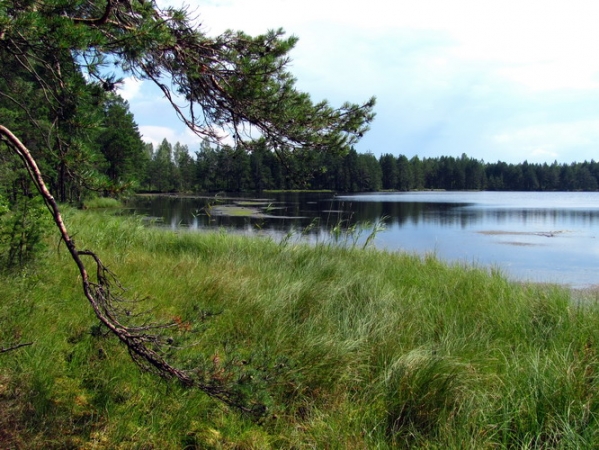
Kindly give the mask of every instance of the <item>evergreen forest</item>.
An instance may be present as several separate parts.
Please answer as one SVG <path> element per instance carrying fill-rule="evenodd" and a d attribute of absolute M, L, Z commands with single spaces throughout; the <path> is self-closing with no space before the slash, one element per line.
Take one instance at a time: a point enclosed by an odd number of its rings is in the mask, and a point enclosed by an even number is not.
<path fill-rule="evenodd" d="M 0 116 L 7 125 L 21 136 L 23 141 L 37 156 L 51 190 L 59 201 L 80 204 L 86 195 L 101 195 L 114 197 L 135 192 L 260 192 L 264 190 L 329 190 L 339 192 L 351 192 L 427 190 L 568 191 L 596 191 L 599 187 L 599 163 L 593 160 L 569 163 L 528 163 L 487 162 L 467 156 L 420 157 L 386 153 L 377 158 L 373 153 L 358 153 L 352 146 L 344 151 L 278 152 L 264 140 L 259 140 L 250 145 L 221 145 L 206 137 L 196 149 L 165 139 L 157 146 L 144 142 L 127 101 L 104 86 L 88 82 L 74 73 L 81 91 L 77 107 L 71 113 L 77 126 L 53 120 L 51 112 L 41 108 L 25 112 L 37 115 L 35 128 L 23 119 L 23 109 L 16 100 L 31 97 L 30 103 L 43 94 L 32 88 L 25 72 L 20 77 L 0 79 Z M 5 194 L 10 191 L 16 196 L 26 185 L 27 173 L 4 152 L 0 157 L 0 178 Z M 54 122 L 67 129 L 69 143 L 58 138 L 55 151 L 45 151 L 47 132 Z"/>
<path fill-rule="evenodd" d="M 117 196 L 134 192 L 228 192 L 299 189 L 356 192 L 387 190 L 401 191 L 430 189 L 459 190 L 554 191 L 596 191 L 599 187 L 599 164 L 593 160 L 568 164 L 484 162 L 468 156 L 414 157 L 386 153 L 377 158 L 373 153 L 358 153 L 351 145 L 319 142 L 291 150 L 275 141 L 263 138 L 250 142 L 240 140 L 234 145 L 222 145 L 207 132 L 197 149 L 164 140 L 157 146 L 144 142 L 127 101 L 118 95 L 118 78 L 84 76 L 79 56 L 66 52 L 53 57 L 61 68 L 61 83 L 68 83 L 69 92 L 54 92 L 52 103 L 46 100 L 50 94 L 42 79 L 52 73 L 52 67 L 25 65 L 9 51 L 0 52 L 0 65 L 4 73 L 11 73 L 0 80 L 0 118 L 4 126 L 13 131 L 30 150 L 40 166 L 50 190 L 58 201 L 81 204 L 86 195 Z M 27 174 L 18 161 L 5 152 L 0 155 L 0 193 L 11 205 L 23 191 L 28 195 Z"/>
<path fill-rule="evenodd" d="M 500 161 L 489 163 L 463 155 L 458 158 L 447 156 L 428 158 L 413 157 L 409 159 L 404 155 L 384 154 L 378 158 L 373 153 L 359 153 L 353 148 L 343 154 L 315 153 L 311 155 L 287 155 L 283 159 L 264 145 L 255 146 L 251 152 L 246 149 L 212 145 L 207 140 L 201 144 L 199 150 L 192 152 L 187 146 L 177 143 L 173 145 L 165 139 L 155 150 L 151 144 L 146 144 L 146 167 L 139 185 L 141 190 L 156 192 L 202 192 L 225 191 L 230 192 L 296 189 L 329 190 L 340 192 L 364 192 L 386 190 L 406 191 L 411 190 L 486 190 L 509 191 L 596 191 L 599 186 L 599 164 L 593 160 L 589 162 L 565 164 L 529 163 L 510 164 Z"/>

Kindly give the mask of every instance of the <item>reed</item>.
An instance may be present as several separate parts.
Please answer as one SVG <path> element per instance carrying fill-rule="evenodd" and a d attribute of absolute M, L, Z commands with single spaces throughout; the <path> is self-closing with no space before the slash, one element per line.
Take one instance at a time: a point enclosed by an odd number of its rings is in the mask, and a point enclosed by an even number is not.
<path fill-rule="evenodd" d="M 33 342 L 31 346 L 0 354 L 0 426 L 0 438 L 18 448 L 256 448 L 598 448 L 599 312 L 595 301 L 576 302 L 568 290 L 557 287 L 511 283 L 496 270 L 441 262 L 434 257 L 324 244 L 309 246 L 289 241 L 283 245 L 270 240 L 217 233 L 170 232 L 146 227 L 139 218 L 124 218 L 101 212 L 68 210 L 66 220 L 80 247 L 96 250 L 141 304 L 155 320 L 180 319 L 192 336 L 192 344 L 172 356 L 184 364 L 243 366 L 236 381 L 268 408 L 258 422 L 200 393 L 140 372 L 119 343 L 102 333 L 80 292 L 75 271 L 59 241 L 51 242 L 43 259 L 26 272 L 2 276 L 0 343 Z"/>

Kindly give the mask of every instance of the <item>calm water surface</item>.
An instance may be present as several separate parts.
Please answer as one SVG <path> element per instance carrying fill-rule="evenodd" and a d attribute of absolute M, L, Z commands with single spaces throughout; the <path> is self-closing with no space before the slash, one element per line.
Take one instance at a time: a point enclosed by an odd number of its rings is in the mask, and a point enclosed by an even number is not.
<path fill-rule="evenodd" d="M 599 284 L 599 239 L 599 193 L 511 192 L 411 192 L 407 193 L 383 193 L 334 196 L 330 194 L 264 194 L 259 198 L 226 198 L 214 199 L 167 197 L 138 197 L 130 204 L 134 212 L 161 219 L 157 223 L 170 228 L 182 228 L 200 231 L 217 227 L 244 233 L 265 234 L 280 239 L 291 233 L 294 239 L 301 238 L 311 242 L 323 242 L 329 240 L 331 230 L 340 223 L 346 228 L 356 224 L 372 223 L 385 217 L 386 230 L 377 233 L 373 243 L 376 247 L 393 251 L 399 250 L 420 253 L 433 253 L 444 260 L 498 268 L 512 279 L 565 284 L 575 287 L 587 287 Z M 218 206 L 235 205 L 237 209 L 234 217 L 218 215 Z M 366 227 L 357 242 L 362 244 L 370 233 Z M 214 208 L 206 208 L 207 202 Z"/>

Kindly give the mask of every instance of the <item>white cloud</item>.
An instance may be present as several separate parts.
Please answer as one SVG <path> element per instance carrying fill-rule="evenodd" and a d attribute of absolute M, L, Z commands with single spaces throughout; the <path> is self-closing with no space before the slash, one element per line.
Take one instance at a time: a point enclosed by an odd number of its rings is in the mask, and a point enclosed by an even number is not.
<path fill-rule="evenodd" d="M 118 90 L 118 94 L 126 100 L 130 101 L 134 99 L 139 95 L 143 82 L 142 80 L 139 80 L 133 77 L 128 77 L 123 80 L 123 83 L 119 86 Z"/>
<path fill-rule="evenodd" d="M 217 35 L 226 29 L 237 29 L 256 34 L 280 27 L 301 39 L 292 53 L 291 71 L 298 77 L 298 87 L 311 93 L 314 99 L 328 98 L 335 105 L 346 100 L 360 102 L 372 95 L 378 96 L 377 117 L 371 131 L 358 146 L 359 151 L 388 152 L 434 156 L 465 153 L 476 158 L 514 162 L 535 158 L 568 162 L 592 157 L 599 143 L 599 54 L 599 3 L 595 0 L 506 0 L 499 2 L 472 0 L 371 0 L 367 2 L 355 0 L 245 0 L 209 1 L 187 0 L 191 11 L 196 10 L 207 34 Z M 137 102 L 141 125 L 162 126 L 171 131 L 169 135 L 156 135 L 156 140 L 184 141 L 183 127 L 167 114 L 167 108 L 157 95 L 144 104 Z M 139 100 L 144 92 L 132 88 L 132 99 Z M 161 4 L 182 5 L 178 0 L 160 0 Z"/>
<path fill-rule="evenodd" d="M 557 159 L 559 155 L 557 152 L 548 150 L 542 148 L 539 148 L 532 150 L 531 155 L 532 157 L 530 162 L 539 161 L 543 162 L 544 161 L 549 161 Z"/>
<path fill-rule="evenodd" d="M 463 0 L 446 1 L 434 0 L 409 1 L 373 0 L 368 1 L 270 0 L 215 2 L 204 6 L 196 0 L 192 5 L 196 5 L 209 30 L 218 33 L 227 28 L 243 29 L 251 33 L 259 33 L 281 26 L 300 37 L 298 62 L 304 57 L 302 49 L 304 39 L 310 43 L 304 48 L 312 54 L 322 55 L 325 51 L 331 63 L 335 61 L 337 52 L 344 52 L 349 58 L 363 55 L 363 49 L 357 48 L 350 36 L 363 35 L 380 42 L 398 35 L 397 30 L 414 30 L 445 34 L 452 47 L 447 49 L 446 58 L 466 60 L 493 61 L 499 65 L 498 72 L 512 80 L 533 88 L 554 89 L 565 87 L 586 87 L 599 71 L 599 29 L 596 25 L 596 19 L 599 15 L 599 2 L 592 0 L 553 1 L 549 0 L 513 0 L 498 2 Z M 334 72 L 334 65 L 319 57 L 320 71 Z"/>
<path fill-rule="evenodd" d="M 182 129 L 182 130 L 164 126 L 154 126 L 143 125 L 138 128 L 142 136 L 143 142 L 152 143 L 155 149 L 165 138 L 171 144 L 178 142 L 183 145 L 187 145 L 190 151 L 192 152 L 198 149 L 202 139 L 187 129 Z"/>
<path fill-rule="evenodd" d="M 138 129 L 142 135 L 142 140 L 147 143 L 152 143 L 155 149 L 165 138 L 171 144 L 178 142 L 183 145 L 187 145 L 189 149 L 192 153 L 198 150 L 203 138 L 197 135 L 187 128 L 178 126 L 169 126 L 141 125 Z M 227 134 L 223 131 L 220 137 L 220 145 L 234 145 L 234 141 L 232 137 Z"/>
<path fill-rule="evenodd" d="M 589 63 L 585 69 L 582 61 L 572 58 L 562 58 L 564 59 L 549 61 L 528 63 L 501 67 L 498 71 L 499 74 L 533 91 L 544 91 L 564 89 L 595 89 L 599 88 L 599 67 L 594 67 Z"/>
<path fill-rule="evenodd" d="M 568 162 L 576 160 L 580 162 L 584 160 L 593 158 L 592 153 L 580 149 L 592 148 L 594 143 L 599 142 L 599 120 L 583 120 L 569 123 L 547 123 L 523 127 L 518 129 L 510 130 L 498 135 L 492 136 L 492 140 L 497 144 L 497 148 L 507 152 L 513 152 L 520 155 L 519 161 L 526 159 L 530 161 L 544 161 L 556 159 Z M 567 152 L 575 152 L 570 161 L 566 156 Z"/>

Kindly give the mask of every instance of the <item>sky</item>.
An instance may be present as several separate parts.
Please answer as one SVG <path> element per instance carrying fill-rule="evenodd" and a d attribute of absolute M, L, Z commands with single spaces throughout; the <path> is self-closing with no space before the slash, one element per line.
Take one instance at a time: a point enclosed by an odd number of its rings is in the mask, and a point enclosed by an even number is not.
<path fill-rule="evenodd" d="M 215 36 L 228 29 L 241 30 L 253 35 L 281 27 L 300 41 L 292 51 L 290 69 L 297 79 L 297 88 L 310 94 L 314 101 L 326 99 L 335 107 L 346 101 L 360 103 L 373 96 L 377 97 L 376 116 L 370 130 L 355 147 L 358 152 L 426 157 L 467 155 L 482 161 L 572 163 L 599 158 L 599 0 L 361 0 L 186 0 L 158 0 L 159 5 L 187 6 L 198 15 L 206 34 Z M 159 91 L 148 82 L 127 79 L 120 93 L 126 98 L 145 141 L 157 144 L 164 138 L 187 145 L 192 152 L 198 149 L 200 140 L 180 123 Z"/>

